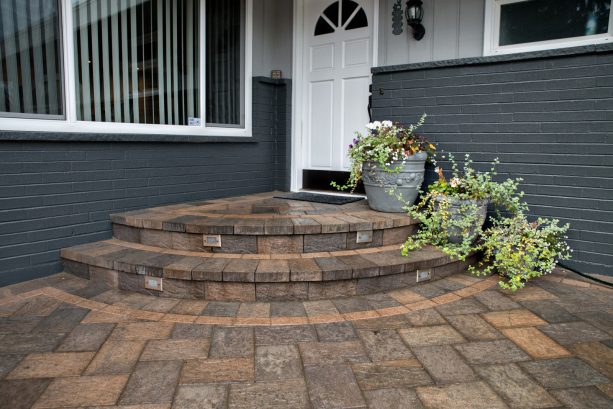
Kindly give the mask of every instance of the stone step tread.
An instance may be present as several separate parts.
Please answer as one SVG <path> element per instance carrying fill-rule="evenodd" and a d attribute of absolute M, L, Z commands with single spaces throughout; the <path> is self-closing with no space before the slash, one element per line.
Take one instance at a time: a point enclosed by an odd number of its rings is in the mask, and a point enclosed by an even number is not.
<path fill-rule="evenodd" d="M 408 257 L 402 257 L 398 248 L 381 248 L 376 252 L 361 253 L 356 252 L 319 253 L 311 257 L 278 258 L 248 257 L 254 255 L 236 254 L 215 254 L 208 257 L 203 255 L 176 251 L 160 252 L 154 247 L 127 245 L 115 239 L 63 249 L 61 255 L 66 260 L 100 268 L 136 274 L 186 280 L 245 282 L 311 282 L 340 280 L 372 277 L 410 272 L 420 269 L 429 269 L 443 266 L 457 262 L 438 250 L 429 247 L 410 253 Z"/>
<path fill-rule="evenodd" d="M 403 213 L 382 213 L 371 210 L 365 201 L 362 201 L 340 206 L 280 199 L 273 198 L 274 193 L 269 193 L 253 198 L 233 198 L 234 200 L 216 200 L 212 201 L 180 204 L 120 213 L 111 215 L 111 221 L 115 224 L 143 229 L 162 230 L 172 232 L 203 234 L 267 235 L 318 234 L 386 229 L 412 225 L 418 223 Z"/>

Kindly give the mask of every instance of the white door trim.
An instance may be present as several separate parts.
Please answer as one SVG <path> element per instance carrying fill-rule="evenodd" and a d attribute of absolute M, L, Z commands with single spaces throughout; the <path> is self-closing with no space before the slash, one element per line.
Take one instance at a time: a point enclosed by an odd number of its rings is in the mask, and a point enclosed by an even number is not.
<path fill-rule="evenodd" d="M 292 68 L 292 92 L 291 139 L 291 172 L 290 187 L 291 191 L 299 191 L 302 187 L 303 151 L 303 120 L 302 116 L 303 108 L 303 83 L 304 79 L 303 64 L 303 55 L 304 33 L 303 21 L 305 4 L 307 0 L 294 0 L 293 7 L 293 45 Z M 378 65 L 379 11 L 379 0 L 374 0 L 373 24 L 372 59 L 373 67 Z"/>

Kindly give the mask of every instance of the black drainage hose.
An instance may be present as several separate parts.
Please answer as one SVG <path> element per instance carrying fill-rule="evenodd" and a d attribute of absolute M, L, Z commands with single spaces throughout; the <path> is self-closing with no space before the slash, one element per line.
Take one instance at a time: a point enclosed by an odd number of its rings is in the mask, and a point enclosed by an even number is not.
<path fill-rule="evenodd" d="M 580 276 L 594 281 L 598 283 L 609 287 L 613 287 L 613 283 L 608 282 L 578 271 L 577 270 L 562 263 L 558 262 L 558 266 L 559 266 L 576 274 Z"/>

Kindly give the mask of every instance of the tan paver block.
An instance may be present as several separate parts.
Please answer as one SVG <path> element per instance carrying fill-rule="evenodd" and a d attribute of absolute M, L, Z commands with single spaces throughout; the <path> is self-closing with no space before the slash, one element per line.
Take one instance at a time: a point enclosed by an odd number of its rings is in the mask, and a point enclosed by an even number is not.
<path fill-rule="evenodd" d="M 590 288 L 591 284 L 587 282 L 573 279 L 564 278 L 560 281 L 564 284 L 585 288 Z"/>
<path fill-rule="evenodd" d="M 394 307 L 389 307 L 378 309 L 377 312 L 380 316 L 381 317 L 387 317 L 404 314 L 409 313 L 410 311 L 407 307 L 403 306 L 398 306 Z"/>
<path fill-rule="evenodd" d="M 454 291 L 455 294 L 462 298 L 468 297 L 479 293 L 481 290 L 474 287 L 466 287 L 459 290 Z"/>
<path fill-rule="evenodd" d="M 517 309 L 515 310 L 497 311 L 483 314 L 483 318 L 496 327 L 501 328 L 523 327 L 528 326 L 535 326 L 547 324 L 546 322 L 528 310 L 524 309 Z"/>
<path fill-rule="evenodd" d="M 153 340 L 148 342 L 139 359 L 139 360 L 144 361 L 176 360 L 202 359 L 207 358 L 210 345 L 210 338 L 198 338 L 196 339 L 180 339 L 158 340 Z"/>
<path fill-rule="evenodd" d="M 609 397 L 609 398 L 613 399 L 613 383 L 609 383 L 611 384 L 599 384 L 595 386 L 599 389 Z"/>
<path fill-rule="evenodd" d="M 322 300 L 320 301 L 308 301 L 303 303 L 306 312 L 308 316 L 327 315 L 340 315 L 340 314 L 335 305 L 331 301 L 327 300 Z"/>
<path fill-rule="evenodd" d="M 589 342 L 585 343 L 579 343 L 572 346 L 572 351 L 579 357 L 590 364 L 590 365 L 604 374 L 610 379 L 613 380 L 613 350 L 599 342 Z"/>
<path fill-rule="evenodd" d="M 237 313 L 237 317 L 251 317 L 268 318 L 270 315 L 270 303 L 262 302 L 258 302 L 254 303 L 243 303 L 241 304 Z"/>
<path fill-rule="evenodd" d="M 483 382 L 474 382 L 472 383 L 464 383 L 445 386 L 430 386 L 417 388 L 417 393 L 422 402 L 429 408 L 436 409 L 506 409 L 507 407 L 501 399 Z"/>
<path fill-rule="evenodd" d="M 271 317 L 270 321 L 272 326 L 276 326 L 297 325 L 305 325 L 309 322 L 307 317 L 291 317 L 287 316 L 289 317 Z"/>
<path fill-rule="evenodd" d="M 134 318 L 122 315 L 112 314 L 100 311 L 90 311 L 90 313 L 80 322 L 85 323 L 116 323 L 134 321 Z"/>
<path fill-rule="evenodd" d="M 76 304 L 76 305 L 80 307 L 86 308 L 94 311 L 101 310 L 107 306 L 108 305 L 101 302 L 96 301 L 87 299 L 83 299 Z"/>
<path fill-rule="evenodd" d="M 432 298 L 431 301 L 433 302 L 440 305 L 455 301 L 460 299 L 462 298 L 453 293 L 448 293 Z"/>
<path fill-rule="evenodd" d="M 342 315 L 338 314 L 325 314 L 323 315 L 309 316 L 308 319 L 310 324 L 315 324 L 332 323 L 344 320 Z"/>
<path fill-rule="evenodd" d="M 528 286 L 515 293 L 509 295 L 515 301 L 534 301 L 541 300 L 556 299 L 556 296 L 537 286 Z"/>
<path fill-rule="evenodd" d="M 411 311 L 416 311 L 435 307 L 437 304 L 430 300 L 423 300 L 425 301 L 421 301 L 414 303 L 404 305 Z"/>
<path fill-rule="evenodd" d="M 99 405 L 113 405 L 117 400 L 122 390 L 128 379 L 128 375 L 118 375 L 114 376 L 92 376 L 61 378 L 55 379 L 49 386 L 34 405 L 33 409 L 45 409 L 71 407 L 81 407 Z"/>
<path fill-rule="evenodd" d="M 566 349 L 534 327 L 526 327 L 524 328 L 514 328 L 502 329 L 501 332 L 508 338 L 516 344 L 533 358 L 538 359 L 549 359 L 566 357 L 572 355 Z"/>
<path fill-rule="evenodd" d="M 170 314 L 164 314 L 164 316 L 159 320 L 162 322 L 183 323 L 193 323 L 198 318 L 194 315 L 176 314 L 168 313 Z"/>
<path fill-rule="evenodd" d="M 236 319 L 235 317 L 234 325 L 239 326 L 269 326 L 270 324 L 270 318 L 260 317 L 237 317 Z"/>
<path fill-rule="evenodd" d="M 360 320 L 370 319 L 379 317 L 379 315 L 376 311 L 372 310 L 368 310 L 366 311 L 360 311 L 348 313 L 343 313 L 342 315 L 345 320 L 355 321 Z"/>
<path fill-rule="evenodd" d="M 135 340 L 107 340 L 99 350 L 85 371 L 85 375 L 104 375 L 127 374 L 131 372 L 141 353 L 145 345 L 145 341 Z"/>
<path fill-rule="evenodd" d="M 180 383 L 185 384 L 219 382 L 253 382 L 255 377 L 254 370 L 254 358 L 224 358 L 222 359 L 208 359 L 190 360 L 186 361 L 182 369 Z"/>
<path fill-rule="evenodd" d="M 114 330 L 109 337 L 110 339 L 133 340 L 165 339 L 170 337 L 174 324 L 169 322 L 137 322 L 133 323 L 120 323 Z"/>
<path fill-rule="evenodd" d="M 417 346 L 444 345 L 465 342 L 464 337 L 452 327 L 448 325 L 437 325 L 439 326 L 406 328 L 399 330 L 399 333 L 406 344 L 412 347 Z"/>
<path fill-rule="evenodd" d="M 195 323 L 197 324 L 218 325 L 231 326 L 234 324 L 235 318 L 231 317 L 209 316 L 201 316 L 197 317 Z"/>
<path fill-rule="evenodd" d="M 134 310 L 130 312 L 129 316 L 131 317 L 139 320 L 158 321 L 164 317 L 164 313 L 141 310 Z"/>
<path fill-rule="evenodd" d="M 7 377 L 7 379 L 46 378 L 50 378 L 72 376 L 77 376 L 81 374 L 94 356 L 94 352 L 60 352 L 56 353 L 36 353 L 28 355 Z"/>

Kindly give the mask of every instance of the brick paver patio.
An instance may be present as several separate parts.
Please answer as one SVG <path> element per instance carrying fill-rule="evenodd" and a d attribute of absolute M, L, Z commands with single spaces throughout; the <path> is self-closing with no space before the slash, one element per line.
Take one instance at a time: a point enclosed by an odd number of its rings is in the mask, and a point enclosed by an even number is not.
<path fill-rule="evenodd" d="M 572 279 L 560 271 L 513 295 L 497 289 L 494 278 L 480 279 L 461 274 L 402 290 L 348 298 L 313 301 L 243 303 L 162 298 L 105 288 L 102 284 L 63 274 L 0 289 L 0 408 L 122 408 L 126 409 L 217 408 L 605 408 L 613 408 L 613 293 L 610 289 Z"/>

